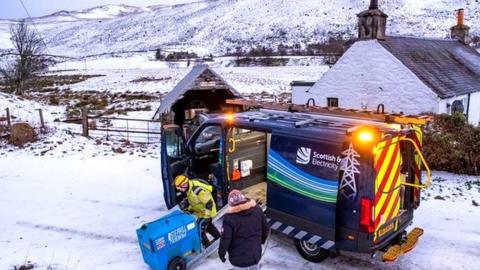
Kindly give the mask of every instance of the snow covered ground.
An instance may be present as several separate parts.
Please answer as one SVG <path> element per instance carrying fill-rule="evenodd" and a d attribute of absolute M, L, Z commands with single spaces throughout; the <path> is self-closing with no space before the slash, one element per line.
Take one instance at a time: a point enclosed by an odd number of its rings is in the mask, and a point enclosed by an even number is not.
<path fill-rule="evenodd" d="M 151 155 L 141 156 L 139 151 L 131 155 L 113 153 L 107 145 L 96 145 L 94 141 L 76 137 L 70 137 L 62 142 L 62 150 L 54 151 L 43 156 L 35 156 L 29 149 L 10 152 L 11 147 L 2 147 L 0 151 L 0 217 L 0 269 L 8 269 L 30 262 L 38 269 L 116 269 L 149 269 L 143 262 L 136 240 L 135 229 L 161 216 L 166 210 L 163 200 L 159 160 L 156 146 L 146 150 Z M 425 229 L 425 233 L 415 249 L 394 263 L 386 264 L 373 260 L 367 255 L 347 253 L 319 264 L 307 263 L 297 254 L 290 240 L 277 235 L 271 237 L 262 264 L 264 269 L 480 269 L 478 262 L 480 257 L 480 207 L 473 206 L 472 201 L 480 202 L 479 178 L 435 172 L 433 186 L 423 194 L 422 206 L 416 213 L 414 225 Z M 222 264 L 216 255 L 212 255 L 199 269 L 230 269 L 229 264 Z M 42 141 L 26 148 L 41 147 Z M 467 181 L 476 182 L 468 189 Z"/>
<path fill-rule="evenodd" d="M 138 53 L 128 57 L 106 57 L 84 61 L 68 61 L 49 68 L 54 74 L 67 75 L 106 75 L 101 77 L 92 78 L 78 84 L 61 86 L 60 89 L 70 89 L 74 91 L 96 90 L 98 91 L 123 92 L 127 91 L 157 92 L 165 93 L 171 90 L 190 70 L 194 63 L 187 67 L 185 62 L 175 62 L 153 61 L 153 54 Z M 271 93 L 279 93 L 289 91 L 291 81 L 296 80 L 317 81 L 330 67 L 321 64 L 320 57 L 297 57 L 290 60 L 292 65 L 276 67 L 230 67 L 233 59 L 227 57 L 218 58 L 213 62 L 207 62 L 212 68 L 230 84 L 241 93 L 256 93 L 264 91 Z M 150 78 L 151 80 L 140 80 L 143 78 Z"/>

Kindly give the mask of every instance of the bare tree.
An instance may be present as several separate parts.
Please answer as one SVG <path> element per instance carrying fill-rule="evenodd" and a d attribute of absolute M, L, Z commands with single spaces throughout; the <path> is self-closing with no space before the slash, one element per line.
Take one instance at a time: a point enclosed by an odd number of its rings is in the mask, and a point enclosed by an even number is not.
<path fill-rule="evenodd" d="M 44 44 L 39 34 L 34 31 L 22 20 L 20 23 L 11 25 L 10 30 L 10 39 L 14 47 L 15 53 L 15 59 L 5 64 L 4 67 L 0 68 L 0 72 L 6 84 L 10 87 L 10 91 L 18 95 L 23 95 L 25 90 L 24 88 L 25 82 L 32 78 L 38 72 L 45 68 L 45 62 L 42 54 L 45 48 Z"/>

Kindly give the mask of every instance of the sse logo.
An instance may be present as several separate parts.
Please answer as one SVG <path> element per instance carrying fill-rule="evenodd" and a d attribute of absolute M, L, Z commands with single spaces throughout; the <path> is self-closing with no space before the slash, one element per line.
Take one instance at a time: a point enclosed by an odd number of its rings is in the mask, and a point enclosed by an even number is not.
<path fill-rule="evenodd" d="M 297 163 L 306 165 L 306 164 L 310 163 L 311 155 L 311 148 L 304 147 L 300 147 L 297 151 L 297 156 L 296 161 Z"/>

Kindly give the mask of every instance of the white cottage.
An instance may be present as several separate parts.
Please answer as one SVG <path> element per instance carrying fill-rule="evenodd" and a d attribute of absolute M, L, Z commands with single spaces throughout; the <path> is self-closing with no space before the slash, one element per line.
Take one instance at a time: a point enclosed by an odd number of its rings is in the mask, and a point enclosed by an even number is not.
<path fill-rule="evenodd" d="M 315 101 L 316 105 L 375 110 L 379 104 L 383 104 L 387 112 L 401 112 L 407 114 L 416 114 L 424 112 L 449 113 L 456 111 L 464 113 L 470 123 L 476 125 L 480 125 L 480 54 L 473 48 L 467 45 L 469 27 L 463 24 L 463 10 L 458 10 L 458 24 L 452 28 L 452 39 L 426 39 L 410 37 L 385 36 L 386 15 L 378 7 L 377 1 L 371 1 L 370 9 L 359 14 L 359 40 L 352 45 L 332 68 L 317 82 L 309 89 L 302 91 L 297 90 L 293 92 L 292 102 L 298 104 L 305 104 L 312 97 Z"/>

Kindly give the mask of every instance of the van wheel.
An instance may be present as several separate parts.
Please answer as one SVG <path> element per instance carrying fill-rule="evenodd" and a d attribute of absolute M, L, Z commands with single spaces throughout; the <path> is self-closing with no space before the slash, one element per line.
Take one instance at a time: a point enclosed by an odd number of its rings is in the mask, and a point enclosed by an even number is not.
<path fill-rule="evenodd" d="M 168 270 L 186 270 L 187 265 L 184 259 L 180 257 L 174 257 L 176 258 L 172 259 L 168 265 Z"/>
<path fill-rule="evenodd" d="M 326 259 L 329 255 L 329 251 L 309 242 L 302 240 L 295 239 L 295 245 L 297 250 L 303 258 L 309 261 L 314 262 L 320 262 Z"/>

